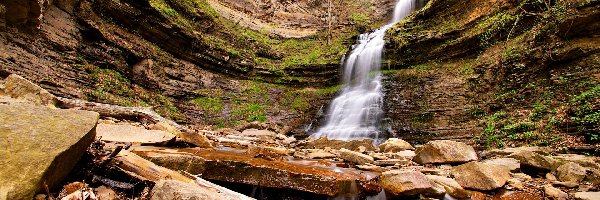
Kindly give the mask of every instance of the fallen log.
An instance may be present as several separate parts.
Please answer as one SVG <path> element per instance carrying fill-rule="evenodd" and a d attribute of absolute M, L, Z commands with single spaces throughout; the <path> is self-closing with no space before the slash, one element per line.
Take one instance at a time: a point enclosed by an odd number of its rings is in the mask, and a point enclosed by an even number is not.
<path fill-rule="evenodd" d="M 189 175 L 187 176 L 177 172 L 157 165 L 141 157 L 126 150 L 121 150 L 115 158 L 111 160 L 111 165 L 116 167 L 126 173 L 140 179 L 154 182 L 158 182 L 162 180 L 173 180 L 180 181 L 185 183 L 192 184 L 200 190 L 217 194 L 224 199 L 238 199 L 247 200 L 254 199 L 233 191 L 200 178 L 194 177 Z"/>
<path fill-rule="evenodd" d="M 167 119 L 163 117 L 157 113 L 150 107 L 127 107 L 107 104 L 85 101 L 86 100 L 73 99 L 57 97 L 58 101 L 58 107 L 69 109 L 79 109 L 97 112 L 102 116 L 108 117 L 121 118 L 135 118 L 146 119 L 154 123 L 162 122 L 170 125 L 182 131 L 186 131 L 184 127 L 171 120 Z"/>

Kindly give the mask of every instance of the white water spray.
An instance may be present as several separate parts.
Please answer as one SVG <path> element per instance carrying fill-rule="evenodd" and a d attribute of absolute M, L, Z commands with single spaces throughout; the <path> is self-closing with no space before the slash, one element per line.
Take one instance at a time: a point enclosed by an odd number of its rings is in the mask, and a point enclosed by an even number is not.
<path fill-rule="evenodd" d="M 379 139 L 381 131 L 380 126 L 380 121 L 384 113 L 382 108 L 383 102 L 383 96 L 380 71 L 384 44 L 384 38 L 386 31 L 399 21 L 411 13 L 418 5 L 419 0 L 399 0 L 395 7 L 393 19 L 390 23 L 370 33 L 361 34 L 357 42 L 348 56 L 343 59 L 343 83 L 347 85 L 341 92 L 339 96 L 334 99 L 329 107 L 326 124 L 310 137 L 326 137 L 334 139 L 347 140 L 367 138 Z"/>

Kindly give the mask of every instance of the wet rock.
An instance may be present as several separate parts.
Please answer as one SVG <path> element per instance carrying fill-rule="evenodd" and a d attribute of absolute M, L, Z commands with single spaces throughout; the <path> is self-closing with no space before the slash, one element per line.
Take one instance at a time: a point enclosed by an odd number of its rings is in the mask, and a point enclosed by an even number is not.
<path fill-rule="evenodd" d="M 164 145 L 175 140 L 175 135 L 165 131 L 157 130 L 148 130 L 142 127 L 135 126 L 127 124 L 98 124 L 96 131 L 97 131 L 97 136 L 101 138 L 102 141 L 113 142 L 118 142 L 138 144 L 145 144 Z"/>
<path fill-rule="evenodd" d="M 544 197 L 535 193 L 530 192 L 526 191 L 501 191 L 492 197 L 491 199 L 496 200 L 542 200 L 545 198 Z"/>
<path fill-rule="evenodd" d="M 600 200 L 600 192 L 577 192 L 573 194 L 573 197 L 577 200 Z"/>
<path fill-rule="evenodd" d="M 347 161 L 355 163 L 360 165 L 369 164 L 373 164 L 374 162 L 374 158 L 370 156 L 343 148 L 338 151 L 339 153 L 339 157 Z"/>
<path fill-rule="evenodd" d="M 74 110 L 62 110 L 30 105 L 0 105 L 0 147 L 0 175 L 3 179 L 0 183 L 0 196 L 5 193 L 8 199 L 31 199 L 39 191 L 43 191 L 42 185 L 47 184 L 49 188 L 56 188 L 77 162 L 90 144 L 94 141 L 95 135 L 94 129 L 100 115 L 94 112 Z"/>
<path fill-rule="evenodd" d="M 379 145 L 379 150 L 382 152 L 392 152 L 392 153 L 401 151 L 405 150 L 409 150 L 414 149 L 409 143 L 401 139 L 395 138 L 390 138 L 385 142 Z"/>
<path fill-rule="evenodd" d="M 100 186 L 100 187 L 94 189 L 95 194 L 98 199 L 101 200 L 115 200 L 119 199 L 119 198 L 115 191 L 109 188 L 104 186 Z"/>
<path fill-rule="evenodd" d="M 369 139 L 359 140 L 344 141 L 340 140 L 331 140 L 327 138 L 317 138 L 319 139 L 314 139 L 306 141 L 302 143 L 298 146 L 306 149 L 323 149 L 327 147 L 337 150 L 344 148 L 349 150 L 358 151 L 360 146 L 366 147 L 366 151 L 374 151 L 377 149 L 373 145 L 373 140 Z"/>
<path fill-rule="evenodd" d="M 296 150 L 280 147 L 260 146 L 255 145 L 251 145 L 249 149 L 248 148 L 248 153 L 252 155 L 262 155 L 273 158 L 277 158 L 279 157 L 292 155 L 295 151 Z"/>
<path fill-rule="evenodd" d="M 151 200 L 165 200 L 169 199 L 176 200 L 203 200 L 226 199 L 245 199 L 249 200 L 254 198 L 244 196 L 240 194 L 231 195 L 236 192 L 229 191 L 232 193 L 223 193 L 198 186 L 193 183 L 188 183 L 180 181 L 174 180 L 162 180 L 157 182 L 153 189 L 151 193 Z"/>
<path fill-rule="evenodd" d="M 405 196 L 410 196 L 420 194 L 434 193 L 433 187 L 425 175 L 419 172 L 414 171 L 402 170 L 393 170 L 382 173 L 379 182 L 382 188 L 389 194 L 388 198 L 391 198 Z"/>
<path fill-rule="evenodd" d="M 556 200 L 567 200 L 568 198 L 568 194 L 550 185 L 544 185 L 543 188 L 545 194 L 549 197 Z"/>
<path fill-rule="evenodd" d="M 519 151 L 515 153 L 508 156 L 519 161 L 520 162 L 522 167 L 524 166 L 540 170 L 548 171 L 552 171 L 552 170 L 557 168 L 558 162 L 558 161 L 547 156 L 544 156 L 534 152 L 530 151 Z"/>
<path fill-rule="evenodd" d="M 502 166 L 508 169 L 512 172 L 516 172 L 520 171 L 520 165 L 519 161 L 513 158 L 495 158 L 497 159 L 486 160 L 482 162 L 484 163 Z"/>
<path fill-rule="evenodd" d="M 556 173 L 558 180 L 562 181 L 567 182 L 571 181 L 578 182 L 584 179 L 586 175 L 586 169 L 583 167 L 575 163 L 571 162 L 568 162 L 564 164 L 557 168 Z"/>
<path fill-rule="evenodd" d="M 437 141 L 431 141 L 416 150 L 416 156 L 412 159 L 416 162 L 420 164 L 438 164 L 463 163 L 477 160 L 477 155 L 474 149 L 470 146 L 464 143 L 447 140 L 439 140 Z"/>
<path fill-rule="evenodd" d="M 57 101 L 56 97 L 44 89 L 22 77 L 15 74 L 12 74 L 7 77 L 4 82 L 4 94 L 11 97 L 11 98 L 23 100 L 30 102 L 36 105 L 41 105 L 54 107 L 56 105 Z"/>
<path fill-rule="evenodd" d="M 510 173 L 508 169 L 502 166 L 482 163 L 478 162 L 472 162 L 455 167 L 451 170 L 451 174 L 455 177 L 455 179 L 462 187 L 467 188 L 479 190 L 493 190 L 504 186 L 508 179 L 510 179 Z"/>
<path fill-rule="evenodd" d="M 426 175 L 426 176 L 434 188 L 440 188 L 442 189 L 444 194 L 446 193 L 452 196 L 453 197 L 461 199 L 465 199 L 469 197 L 469 195 L 463 188 L 460 184 L 453 179 L 441 176 L 433 175 Z"/>
<path fill-rule="evenodd" d="M 211 147 L 213 146 L 211 141 L 203 134 L 194 132 L 183 132 L 167 123 L 163 122 L 159 122 L 151 126 L 152 131 L 153 130 L 159 130 L 168 132 L 176 136 L 182 140 L 182 141 L 195 145 L 199 147 Z"/>
<path fill-rule="evenodd" d="M 285 188 L 331 196 L 351 190 L 351 186 L 356 182 L 360 191 L 377 192 L 380 188 L 370 179 L 376 176 L 358 170 L 338 168 L 330 163 L 322 161 L 318 162 L 302 160 L 283 161 L 279 160 L 267 160 L 255 157 L 243 152 L 197 148 L 189 149 L 171 149 L 143 146 L 137 146 L 131 151 L 159 165 L 173 170 L 184 171 L 194 174 L 199 174 L 205 179 L 247 184 L 278 188 Z"/>

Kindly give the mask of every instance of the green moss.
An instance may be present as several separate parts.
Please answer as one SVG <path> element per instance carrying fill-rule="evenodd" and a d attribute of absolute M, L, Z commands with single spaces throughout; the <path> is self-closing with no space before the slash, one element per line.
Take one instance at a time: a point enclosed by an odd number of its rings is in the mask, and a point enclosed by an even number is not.
<path fill-rule="evenodd" d="M 211 114 L 220 114 L 224 107 L 223 101 L 219 98 L 207 97 L 198 97 L 191 100 L 190 101 L 191 103 L 200 107 Z"/>
<path fill-rule="evenodd" d="M 336 85 L 326 88 L 322 88 L 316 91 L 318 92 L 315 92 L 319 95 L 328 95 L 333 94 L 340 90 L 343 86 L 344 85 Z"/>

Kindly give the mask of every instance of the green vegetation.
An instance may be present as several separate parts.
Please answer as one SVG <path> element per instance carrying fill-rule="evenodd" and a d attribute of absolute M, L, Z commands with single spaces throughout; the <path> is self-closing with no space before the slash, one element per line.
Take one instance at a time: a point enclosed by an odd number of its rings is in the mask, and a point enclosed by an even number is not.
<path fill-rule="evenodd" d="M 589 90 L 585 91 L 578 95 L 574 96 L 568 104 L 570 109 L 566 112 L 571 117 L 565 122 L 574 124 L 577 128 L 577 132 L 585 136 L 589 141 L 594 142 L 600 142 L 600 85 L 597 85 Z"/>
<path fill-rule="evenodd" d="M 353 13 L 349 16 L 349 20 L 353 25 L 354 23 L 355 28 L 359 33 L 363 33 L 370 29 L 370 26 L 371 20 L 367 14 L 361 13 Z"/>

